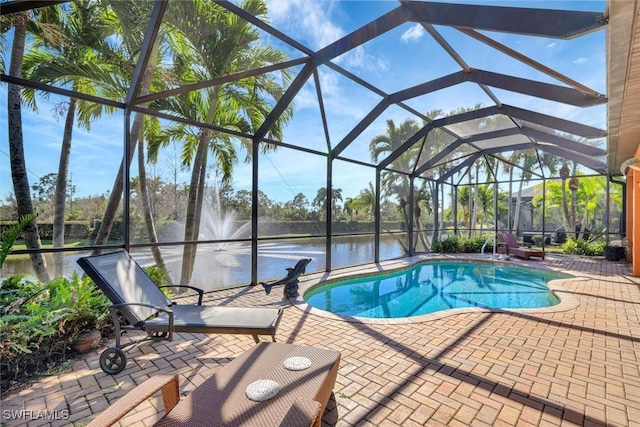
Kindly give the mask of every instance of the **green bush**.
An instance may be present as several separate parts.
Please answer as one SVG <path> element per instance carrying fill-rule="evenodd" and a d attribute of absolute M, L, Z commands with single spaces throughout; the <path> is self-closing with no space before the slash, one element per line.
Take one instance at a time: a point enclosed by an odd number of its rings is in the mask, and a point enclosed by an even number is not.
<path fill-rule="evenodd" d="M 154 265 L 147 267 L 142 268 L 152 281 L 159 287 L 168 285 L 169 281 L 165 272 L 159 265 Z M 169 288 L 162 288 L 161 291 L 170 299 L 173 295 Z"/>
<path fill-rule="evenodd" d="M 565 254 L 571 254 L 591 256 L 603 256 L 604 252 L 605 242 L 597 241 L 592 242 L 588 242 L 582 239 L 575 240 L 570 238 L 569 237 L 562 247 L 562 252 Z"/>
<path fill-rule="evenodd" d="M 40 372 L 50 371 L 53 367 L 58 366 L 73 353 L 71 346 L 73 340 L 83 331 L 95 327 L 108 337 L 113 331 L 107 318 L 109 301 L 96 287 L 91 280 L 74 274 L 71 278 L 57 278 L 44 284 L 29 276 L 19 275 L 0 280 L 0 389 L 4 393 L 25 382 Z"/>
<path fill-rule="evenodd" d="M 458 252 L 458 237 L 455 235 L 447 235 L 435 241 L 432 245 L 432 252 L 437 253 L 454 253 Z"/>
<path fill-rule="evenodd" d="M 465 253 L 480 253 L 483 245 L 486 241 L 486 237 L 474 237 L 472 238 L 460 238 L 458 244 L 458 252 Z M 486 249 L 488 251 L 492 251 L 493 247 L 488 245 Z"/>
<path fill-rule="evenodd" d="M 486 241 L 487 237 L 475 237 L 471 238 L 459 237 L 455 235 L 447 235 L 432 244 L 432 252 L 437 253 L 480 253 L 483 245 Z M 486 251 L 492 251 L 494 246 L 488 246 Z"/>
<path fill-rule="evenodd" d="M 18 238 L 23 230 L 29 223 L 35 219 L 35 215 L 25 215 L 17 222 L 9 222 L 0 227 L 0 269 L 2 266 L 6 258 L 11 251 L 15 242 Z"/>

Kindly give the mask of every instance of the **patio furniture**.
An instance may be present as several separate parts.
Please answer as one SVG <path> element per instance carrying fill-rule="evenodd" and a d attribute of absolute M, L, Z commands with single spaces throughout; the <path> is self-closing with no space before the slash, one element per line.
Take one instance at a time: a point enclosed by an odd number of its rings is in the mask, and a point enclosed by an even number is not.
<path fill-rule="evenodd" d="M 190 286 L 178 286 L 197 291 L 199 296 L 197 305 L 191 304 L 180 305 L 168 299 L 165 295 L 125 250 L 111 253 L 80 258 L 77 262 L 80 266 L 110 300 L 112 304 L 109 309 L 115 328 L 116 345 L 104 351 L 100 357 L 100 366 L 105 373 L 113 375 L 122 371 L 126 364 L 126 358 L 123 348 L 141 341 L 136 341 L 121 345 L 120 341 L 121 335 L 129 330 L 139 330 L 147 333 L 146 339 L 161 340 L 166 339 L 172 341 L 174 332 L 231 334 L 247 334 L 252 336 L 257 344 L 260 340 L 257 335 L 270 335 L 275 342 L 275 334 L 283 313 L 282 309 L 250 307 L 202 306 L 203 290 Z"/>
<path fill-rule="evenodd" d="M 122 419 L 125 415 L 158 391 L 162 392 L 164 415 L 155 425 L 160 427 L 173 426 L 225 426 L 229 427 L 254 426 L 320 426 L 322 417 L 336 380 L 340 359 L 340 352 L 318 348 L 288 344 L 261 342 L 220 368 L 185 397 L 180 399 L 178 375 L 157 375 L 150 378 L 127 393 L 97 416 L 87 427 L 110 426 Z M 279 385 L 280 390 L 275 396 L 263 401 L 252 401 L 247 396 L 247 387 L 258 380 L 272 380 Z M 309 359 L 311 366 L 301 370 L 286 369 L 284 362 L 293 357 Z"/>
<path fill-rule="evenodd" d="M 304 258 L 299 260 L 293 268 L 287 268 L 287 275 L 281 279 L 270 282 L 263 282 L 259 283 L 265 288 L 266 295 L 270 294 L 272 287 L 279 285 L 284 285 L 283 294 L 285 298 L 294 298 L 299 295 L 298 288 L 299 276 L 305 273 L 306 267 L 312 260 L 308 258 Z"/>
<path fill-rule="evenodd" d="M 514 236 L 510 233 L 498 233 L 498 237 L 502 244 L 504 245 L 507 255 L 511 255 L 523 258 L 523 259 L 527 260 L 531 257 L 539 257 L 544 260 L 545 256 L 545 251 L 531 248 L 529 244 L 528 247 L 523 247 L 519 245 Z"/>

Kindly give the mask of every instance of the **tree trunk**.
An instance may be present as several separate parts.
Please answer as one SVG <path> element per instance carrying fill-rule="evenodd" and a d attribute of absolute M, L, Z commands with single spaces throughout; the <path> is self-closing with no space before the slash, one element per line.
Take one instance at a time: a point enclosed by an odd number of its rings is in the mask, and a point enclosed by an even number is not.
<path fill-rule="evenodd" d="M 574 225 L 571 223 L 569 211 L 566 190 L 566 186 L 567 180 L 562 178 L 561 185 L 562 203 L 563 207 L 563 211 L 564 221 L 567 233 L 575 233 Z"/>
<path fill-rule="evenodd" d="M 473 205 L 472 192 L 473 194 L 472 185 L 472 177 L 471 172 L 469 169 L 468 178 L 469 183 L 468 198 L 468 220 L 467 224 L 468 228 L 468 238 L 471 238 L 472 228 L 472 217 Z"/>
<path fill-rule="evenodd" d="M 430 180 L 428 184 L 431 201 L 430 200 L 431 207 L 431 211 L 435 213 L 435 209 L 437 209 L 437 206 L 433 206 L 434 201 L 437 200 L 437 195 L 436 193 L 437 189 L 435 183 L 431 181 Z M 434 226 L 435 228 L 435 224 L 434 222 Z"/>
<path fill-rule="evenodd" d="M 438 226 L 438 230 L 440 230 L 440 234 L 444 228 L 445 218 L 445 191 L 444 184 L 443 184 L 439 187 L 441 187 L 441 197 L 439 201 L 442 207 L 441 209 L 441 213 L 439 216 Z"/>
<path fill-rule="evenodd" d="M 513 228 L 519 233 L 519 224 L 520 214 L 521 196 L 523 184 L 524 181 L 521 179 L 518 190 L 516 204 L 514 218 L 514 224 Z"/>
<path fill-rule="evenodd" d="M 509 179 L 508 202 L 508 211 L 507 226 L 510 234 L 513 232 L 513 200 L 512 202 L 513 194 L 513 166 L 511 166 L 509 170 Z"/>
<path fill-rule="evenodd" d="M 198 146 L 194 160 L 188 196 L 186 217 L 185 220 L 185 242 L 196 241 L 199 235 L 199 231 L 203 197 L 206 172 L 208 142 L 212 136 L 210 131 L 204 129 L 200 135 Z M 197 244 L 185 244 L 183 252 L 183 256 L 180 281 L 180 285 L 187 285 L 190 283 L 196 258 Z M 211 95 L 211 105 L 204 122 L 212 124 L 214 123 L 217 106 L 217 102 L 219 94 L 218 89 L 215 89 Z"/>
<path fill-rule="evenodd" d="M 149 194 L 146 172 L 146 168 L 144 144 L 144 139 L 141 125 L 140 132 L 136 137 L 138 141 L 138 167 L 140 190 L 140 194 L 146 231 L 149 242 L 154 244 L 158 242 L 157 234 L 154 221 Z M 169 285 L 173 284 L 160 250 L 159 247 L 154 245 L 151 249 L 155 264 L 161 268 Z M 149 64 L 154 64 L 153 69 L 158 61 L 158 44 L 156 41 L 150 55 Z M 145 95 L 149 90 L 145 89 Z"/>
<path fill-rule="evenodd" d="M 144 145 L 144 140 L 141 134 L 138 136 L 138 170 L 139 176 L 140 194 L 147 235 L 150 243 L 157 243 L 158 241 L 151 206 L 147 182 Z M 169 285 L 173 284 L 159 248 L 154 245 L 151 249 L 155 264 L 161 268 Z"/>
<path fill-rule="evenodd" d="M 478 200 L 479 190 L 477 180 L 474 185 L 474 189 L 473 208 L 471 220 L 472 224 L 473 234 L 475 237 L 477 224 L 478 216 Z"/>
<path fill-rule="evenodd" d="M 101 225 L 95 240 L 94 245 L 102 245 L 106 244 L 112 229 L 121 200 L 124 186 L 124 180 L 123 173 L 125 165 L 125 158 L 121 163 L 106 207 Z M 143 122 L 143 114 L 136 113 L 130 129 L 124 131 L 130 131 L 131 137 L 129 151 L 126 157 L 126 167 L 130 167 L 142 128 Z M 141 85 L 140 94 L 145 95 L 149 94 L 154 70 L 156 65 L 157 59 L 156 61 L 150 60 L 145 70 L 145 74 L 142 80 Z M 154 52 L 157 48 L 158 40 L 154 46 Z"/>
<path fill-rule="evenodd" d="M 201 176 L 204 172 L 203 165 L 205 153 L 207 149 L 206 138 L 206 131 L 201 136 L 193 163 L 191 178 L 188 195 L 186 218 L 185 219 L 185 233 L 184 238 L 185 242 L 196 241 L 199 233 L 198 213 L 197 205 L 199 197 L 199 192 L 204 190 L 200 188 Z M 189 284 L 193 271 L 197 246 L 198 245 L 186 243 L 184 247 L 181 273 L 180 284 L 185 285 Z"/>
<path fill-rule="evenodd" d="M 69 106 L 66 117 L 56 182 L 56 188 L 54 206 L 53 235 L 53 248 L 63 248 L 65 240 L 64 236 L 66 207 L 66 201 L 69 166 L 72 137 L 73 128 L 77 103 L 76 99 L 70 98 Z M 64 273 L 64 252 L 56 252 L 54 255 L 54 268 L 55 276 L 62 276 Z"/>
<path fill-rule="evenodd" d="M 34 213 L 24 154 L 24 145 L 22 129 L 21 102 L 21 89 L 19 85 L 9 84 L 7 92 L 8 108 L 8 129 L 11 173 L 19 217 Z M 9 75 L 16 77 L 22 77 L 22 65 L 26 35 L 26 16 L 22 15 L 17 20 L 13 40 Z M 26 245 L 28 249 L 40 250 L 41 244 L 36 221 L 31 221 L 23 230 Z M 30 257 L 36 275 L 40 281 L 47 282 L 51 279 L 47 269 L 45 257 L 42 253 L 31 253 Z"/>
<path fill-rule="evenodd" d="M 575 233 L 576 219 L 576 191 L 572 189 L 570 189 L 571 193 L 571 202 L 570 215 L 571 231 Z M 581 239 L 583 238 L 584 228 L 581 228 L 577 238 Z"/>

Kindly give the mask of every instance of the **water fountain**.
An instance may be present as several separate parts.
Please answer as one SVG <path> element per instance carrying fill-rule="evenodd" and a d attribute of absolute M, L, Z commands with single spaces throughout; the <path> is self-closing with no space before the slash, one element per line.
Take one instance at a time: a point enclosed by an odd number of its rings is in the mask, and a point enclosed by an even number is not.
<path fill-rule="evenodd" d="M 232 240 L 245 237 L 251 226 L 251 222 L 248 221 L 238 227 L 236 224 L 236 211 L 223 211 L 220 202 L 219 194 L 215 186 L 205 193 L 205 199 L 201 215 L 199 240 Z M 238 246 L 238 242 L 220 242 L 213 245 L 214 249 L 220 251 L 229 250 Z"/>

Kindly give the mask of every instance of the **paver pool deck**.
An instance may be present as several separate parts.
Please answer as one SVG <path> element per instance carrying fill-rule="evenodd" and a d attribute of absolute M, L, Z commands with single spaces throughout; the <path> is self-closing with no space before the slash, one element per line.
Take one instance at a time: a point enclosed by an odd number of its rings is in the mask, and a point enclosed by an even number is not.
<path fill-rule="evenodd" d="M 539 266 L 569 273 L 582 279 L 563 282 L 560 297 L 573 298 L 576 303 L 560 311 L 500 312 L 458 311 L 453 315 L 427 317 L 418 322 L 354 323 L 320 315 L 281 299 L 282 293 L 276 287 L 268 297 L 260 286 L 240 288 L 206 294 L 207 303 L 244 306 L 282 306 L 286 308 L 277 336 L 277 341 L 340 350 L 342 359 L 333 395 L 323 416 L 323 426 L 640 426 L 640 278 L 631 277 L 631 264 L 624 262 L 610 262 L 600 258 L 548 254 L 545 261 L 511 260 L 513 264 Z M 88 354 L 59 375 L 45 377 L 23 390 L 6 396 L 1 402 L 1 422 L 9 426 L 84 425 L 112 402 L 149 377 L 161 373 L 179 373 L 181 393 L 186 395 L 222 366 L 255 344 L 250 336 L 230 335 L 178 334 L 173 342 L 147 343 L 127 350 L 128 364 L 123 372 L 114 376 L 105 375 L 98 366 L 98 358 L 104 347 Z M 121 421 L 123 426 L 151 426 L 162 414 L 160 399 L 155 396 Z M 322 274 L 304 275 L 304 282 L 317 281 Z"/>

